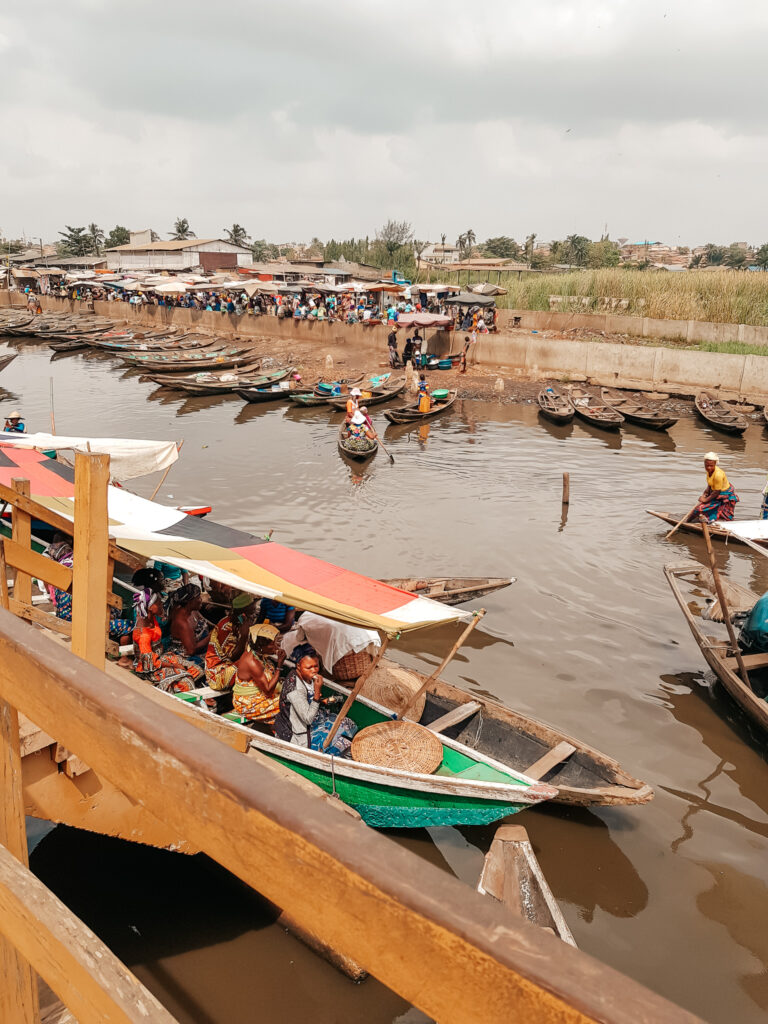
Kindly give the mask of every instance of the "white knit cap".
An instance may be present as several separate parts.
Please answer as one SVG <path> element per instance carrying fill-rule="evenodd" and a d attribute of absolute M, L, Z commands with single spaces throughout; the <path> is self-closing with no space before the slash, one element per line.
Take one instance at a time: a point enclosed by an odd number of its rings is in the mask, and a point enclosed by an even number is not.
<path fill-rule="evenodd" d="M 712 452 L 705 453 L 704 460 L 707 461 L 712 461 L 716 463 L 719 461 L 719 457 L 716 453 Z"/>

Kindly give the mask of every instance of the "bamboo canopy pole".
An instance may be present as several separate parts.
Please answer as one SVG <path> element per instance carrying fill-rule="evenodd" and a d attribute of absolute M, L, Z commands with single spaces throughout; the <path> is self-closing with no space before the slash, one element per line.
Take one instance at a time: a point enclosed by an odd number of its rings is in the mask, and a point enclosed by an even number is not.
<path fill-rule="evenodd" d="M 715 586 L 723 617 L 728 633 L 730 642 L 735 655 L 739 671 L 746 686 L 751 689 L 748 674 L 732 623 L 713 549 L 707 520 L 703 515 L 700 520 L 706 544 Z"/>
<path fill-rule="evenodd" d="M 386 651 L 389 639 L 386 634 L 380 633 L 382 642 L 378 652 L 358 679 L 338 714 L 329 733 L 322 744 L 325 751 L 332 741 L 340 725 L 342 720 L 357 697 L 366 681 L 372 674 Z"/>
<path fill-rule="evenodd" d="M 161 479 L 152 494 L 149 500 L 154 500 L 154 499 L 167 477 L 169 472 L 172 467 L 173 463 L 167 467 Z M 184 443 L 184 438 L 177 444 L 177 452 L 180 453 Z"/>
<path fill-rule="evenodd" d="M 406 705 L 395 718 L 404 719 L 406 714 L 427 689 L 430 684 L 441 674 L 475 627 L 479 623 L 486 613 L 486 609 L 481 609 L 474 614 L 473 620 L 467 626 L 437 669 L 432 674 L 410 698 Z"/>

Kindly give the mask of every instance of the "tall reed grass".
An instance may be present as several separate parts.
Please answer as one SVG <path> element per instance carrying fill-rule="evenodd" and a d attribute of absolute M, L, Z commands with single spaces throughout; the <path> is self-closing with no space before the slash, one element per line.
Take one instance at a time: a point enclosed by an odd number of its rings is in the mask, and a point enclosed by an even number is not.
<path fill-rule="evenodd" d="M 628 270 L 612 268 L 560 274 L 528 274 L 519 279 L 517 274 L 501 275 L 501 286 L 508 289 L 508 295 L 496 297 L 499 307 L 538 310 L 550 310 L 549 295 L 586 298 L 592 301 L 585 305 L 566 302 L 554 309 L 565 311 L 606 312 L 602 299 L 628 300 L 627 308 L 616 308 L 614 312 L 666 319 L 695 320 L 768 326 L 768 273 L 723 271 L 712 272 L 694 271 L 677 272 Z M 476 274 L 477 282 L 485 279 L 485 275 Z M 497 274 L 488 275 L 496 284 Z"/>

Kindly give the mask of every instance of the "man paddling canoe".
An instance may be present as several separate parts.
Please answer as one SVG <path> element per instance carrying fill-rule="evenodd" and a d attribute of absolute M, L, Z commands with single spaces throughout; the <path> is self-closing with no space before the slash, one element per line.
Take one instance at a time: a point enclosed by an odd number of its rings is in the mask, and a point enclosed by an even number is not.
<path fill-rule="evenodd" d="M 707 477 L 707 487 L 700 497 L 698 505 L 692 518 L 703 516 L 711 522 L 720 520 L 727 521 L 733 520 L 734 516 L 735 505 L 739 500 L 724 471 L 718 466 L 719 456 L 713 452 L 708 452 L 704 458 L 704 465 Z"/>

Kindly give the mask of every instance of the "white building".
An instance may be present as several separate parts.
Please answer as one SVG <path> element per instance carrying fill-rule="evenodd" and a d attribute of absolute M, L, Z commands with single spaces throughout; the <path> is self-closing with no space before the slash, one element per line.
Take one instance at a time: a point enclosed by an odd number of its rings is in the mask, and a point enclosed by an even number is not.
<path fill-rule="evenodd" d="M 436 264 L 451 264 L 459 262 L 460 256 L 460 251 L 458 247 L 454 245 L 438 243 L 428 243 L 421 256 L 421 259 Z"/>
<path fill-rule="evenodd" d="M 107 266 L 109 270 L 119 271 L 142 270 L 190 270 L 199 266 L 206 272 L 213 272 L 221 268 L 229 269 L 252 263 L 252 252 L 250 248 L 236 245 L 222 239 L 189 239 L 181 241 L 133 242 L 106 250 Z"/>

